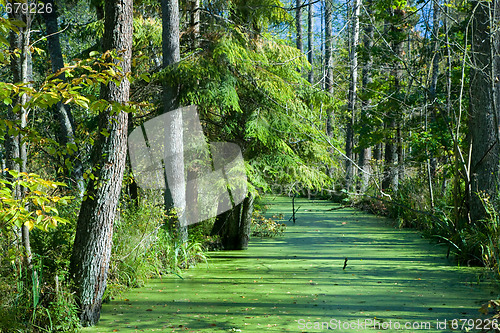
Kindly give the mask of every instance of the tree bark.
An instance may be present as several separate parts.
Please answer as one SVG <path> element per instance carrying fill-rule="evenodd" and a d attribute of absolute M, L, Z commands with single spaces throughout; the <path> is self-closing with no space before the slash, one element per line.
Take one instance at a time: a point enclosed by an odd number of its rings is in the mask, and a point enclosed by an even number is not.
<path fill-rule="evenodd" d="M 325 0 L 324 14 L 325 28 L 324 34 L 325 42 L 324 40 L 325 60 L 325 90 L 331 95 L 333 95 L 333 63 L 332 40 L 332 0 Z M 331 110 L 327 110 L 326 129 L 326 133 L 329 138 L 333 138 L 333 129 L 334 117 L 333 110 L 329 109 Z M 329 166 L 328 169 L 328 173 L 330 177 L 333 175 L 333 168 Z M 331 153 L 334 152 L 330 149 Z"/>
<path fill-rule="evenodd" d="M 191 38 L 191 45 L 193 49 L 197 48 L 199 45 L 198 41 L 200 34 L 200 0 L 190 0 L 190 6 L 191 4 L 190 12 L 191 10 L 190 16 Z"/>
<path fill-rule="evenodd" d="M 139 205 L 139 187 L 134 177 L 132 175 L 132 179 L 128 185 L 128 194 L 133 207 L 138 209 Z M 130 160 L 130 155 L 128 155 L 126 164 L 127 168 L 126 172 L 132 173 L 132 168 Z M 129 116 L 127 120 L 128 122 L 127 127 L 129 131 L 133 128 L 133 117 Z"/>
<path fill-rule="evenodd" d="M 313 45 L 313 41 L 314 19 L 313 21 L 314 10 L 313 6 L 314 0 L 309 0 L 308 9 L 308 62 L 310 63 L 311 67 L 311 68 L 308 74 L 308 82 L 311 84 L 315 83 L 314 82 L 314 69 L 313 62 L 314 60 L 313 55 L 314 49 Z"/>
<path fill-rule="evenodd" d="M 384 150 L 384 177 L 382 183 L 382 190 L 390 190 L 394 191 L 397 190 L 398 180 L 398 176 L 396 164 L 397 160 L 397 154 L 396 137 L 394 131 L 396 124 L 395 119 L 390 119 L 386 129 L 388 129 L 389 135 L 386 139 Z"/>
<path fill-rule="evenodd" d="M 392 104 L 387 113 L 386 120 L 388 136 L 386 139 L 385 149 L 384 178 L 382 184 L 383 190 L 397 191 L 399 180 L 397 175 L 401 174 L 400 170 L 402 162 L 398 167 L 398 160 L 400 163 L 403 156 L 398 157 L 398 150 L 401 154 L 402 148 L 402 141 L 400 127 L 401 110 L 400 101 L 401 82 L 403 73 L 401 63 L 401 59 L 403 55 L 403 50 L 404 32 L 400 26 L 404 16 L 404 12 L 403 8 L 393 8 L 391 14 L 392 15 L 390 29 L 394 38 L 391 42 L 394 64 L 392 71 L 393 83 L 393 88 L 395 99 Z"/>
<path fill-rule="evenodd" d="M 325 90 L 326 90 L 326 82 L 325 78 L 326 74 L 325 45 L 325 35 L 326 33 L 324 28 L 325 26 L 325 5 L 324 0 L 321 0 L 320 25 L 321 30 L 320 28 L 321 33 L 320 34 L 321 38 L 320 49 L 320 71 L 322 79 L 321 80 L 321 88 Z"/>
<path fill-rule="evenodd" d="M 373 82 L 372 74 L 373 66 L 373 54 L 372 52 L 374 36 L 374 29 L 371 18 L 372 14 L 372 0 L 368 0 L 365 6 L 368 18 L 368 21 L 365 26 L 364 31 L 364 42 L 363 40 L 365 56 L 362 72 L 362 87 L 364 98 L 362 101 L 361 112 L 361 121 L 362 133 L 368 132 L 367 124 L 366 124 L 369 114 L 369 109 L 371 106 L 371 98 L 367 97 L 369 94 L 369 87 Z M 369 173 L 371 170 L 369 163 L 372 153 L 371 147 L 362 146 L 360 150 L 359 159 L 359 177 L 360 181 L 359 186 L 361 193 L 365 192 L 369 182 Z"/>
<path fill-rule="evenodd" d="M 180 242 L 187 242 L 188 238 L 186 215 L 184 213 L 186 205 L 186 193 L 184 169 L 183 134 L 183 121 L 182 112 L 178 110 L 172 111 L 179 107 L 178 95 L 179 91 L 179 86 L 166 82 L 163 87 L 163 92 L 164 112 L 175 112 L 170 123 L 166 133 L 165 157 L 164 161 L 165 177 L 165 183 L 166 187 L 164 195 L 165 209 L 168 210 L 175 208 L 177 217 L 176 221 L 171 221 L 171 231 L 177 233 L 177 237 Z M 162 32 L 163 40 L 162 44 L 163 58 L 163 64 L 164 68 L 174 65 L 180 61 L 179 18 L 179 7 L 178 0 L 162 0 L 162 20 L 163 28 Z"/>
<path fill-rule="evenodd" d="M 302 15 L 302 0 L 296 0 L 296 16 L 295 20 L 296 28 L 296 46 L 302 53 L 303 51 L 303 38 L 302 19 L 301 21 Z"/>
<path fill-rule="evenodd" d="M 324 36 L 325 34 L 325 47 L 324 45 L 325 53 L 325 90 L 331 94 L 333 94 L 333 63 L 332 40 L 332 0 L 325 0 L 325 9 L 324 13 L 325 27 Z"/>
<path fill-rule="evenodd" d="M 80 307 L 80 319 L 83 326 L 90 326 L 96 324 L 99 320 L 103 294 L 106 288 L 112 246 L 113 224 L 119 199 L 125 166 L 127 147 L 127 134 L 128 114 L 122 111 L 114 113 L 111 108 L 101 113 L 99 117 L 99 135 L 92 156 L 96 178 L 90 181 L 80 210 L 71 260 L 71 273 L 77 289 L 77 297 Z M 133 28 L 132 22 L 133 16 L 133 0 L 112 0 L 105 3 L 105 31 L 103 41 L 103 50 L 117 50 L 123 60 L 120 64 L 124 74 L 130 72 Z M 111 81 L 107 86 L 101 85 L 101 98 L 113 102 L 124 104 L 129 101 L 130 83 L 125 76 L 118 86 Z M 108 135 L 102 135 L 106 131 Z"/>
<path fill-rule="evenodd" d="M 64 67 L 64 63 L 59 36 L 58 15 L 57 8 L 53 0 L 43 0 L 44 4 L 52 4 L 52 11 L 42 13 L 46 26 L 46 31 L 48 47 L 48 51 L 51 62 L 52 73 L 55 73 Z M 59 123 L 59 129 L 57 137 L 60 146 L 66 148 L 68 143 L 77 146 L 75 140 L 75 125 L 69 104 L 65 106 L 62 102 L 58 102 L 53 108 Z M 67 158 L 72 159 L 72 171 L 67 170 L 68 176 L 72 176 L 76 184 L 80 196 L 82 196 L 84 191 L 83 168 L 81 160 L 79 157 L 79 148 L 71 154 L 64 154 L 63 157 L 66 161 Z M 66 81 L 65 74 L 61 73 L 57 78 Z"/>
<path fill-rule="evenodd" d="M 24 22 L 26 26 L 20 27 L 18 33 L 11 31 L 10 33 L 11 55 L 10 64 L 14 83 L 28 84 L 32 79 L 32 65 L 30 47 L 30 38 L 32 17 L 29 12 L 17 11 L 13 10 L 9 16 L 12 19 Z M 5 138 L 6 140 L 6 164 L 9 169 L 27 173 L 27 144 L 22 133 L 11 134 L 7 133 Z M 8 118 L 18 126 L 17 130 L 22 130 L 26 128 L 27 124 L 28 111 L 26 108 L 29 98 L 25 93 L 21 96 L 16 96 L 13 104 L 21 106 L 15 114 L 12 108 L 8 109 Z M 32 257 L 29 233 L 29 227 L 23 224 L 20 231 L 21 243 L 24 248 L 24 260 L 27 267 L 31 268 Z M 24 198 L 26 190 L 23 186 L 17 186 L 12 189 L 14 192 L 14 198 L 20 200 Z M 14 55 L 14 51 L 18 52 L 18 56 Z M 22 1 L 14 1 L 20 3 Z M 16 6 L 11 7 L 16 8 Z"/>
<path fill-rule="evenodd" d="M 440 18 L 440 11 L 439 0 L 433 0 L 433 12 L 432 45 L 432 65 L 431 80 L 429 84 L 429 89 L 428 93 L 429 99 L 426 103 L 425 112 L 425 129 L 427 132 L 429 123 L 434 123 L 436 119 L 437 105 L 437 86 L 439 73 L 440 55 L 439 30 Z M 426 144 L 426 155 L 427 157 L 425 167 L 427 172 L 430 204 L 432 209 L 434 208 L 434 180 L 437 164 L 436 156 L 431 156 Z"/>
<path fill-rule="evenodd" d="M 253 210 L 253 204 L 254 200 L 253 195 L 249 194 L 241 203 L 237 205 L 231 210 L 225 212 L 216 217 L 216 221 L 213 226 L 211 234 L 220 236 L 222 245 L 225 250 L 243 250 L 247 249 L 250 236 L 251 218 Z"/>
<path fill-rule="evenodd" d="M 500 168 L 499 119 L 498 107 L 499 103 L 499 95 L 498 90 L 500 86 L 498 80 L 500 69 L 499 53 L 500 49 L 500 41 L 497 23 L 500 18 L 500 0 L 495 0 L 491 2 L 479 1 L 472 2 L 472 6 L 475 10 L 473 20 L 473 34 L 471 47 L 473 64 L 470 70 L 470 107 L 469 130 L 472 149 L 470 158 L 471 162 L 470 218 L 472 222 L 478 222 L 487 217 L 486 212 L 480 199 L 480 195 L 487 195 L 493 200 L 497 199 L 499 184 L 498 180 Z"/>
<path fill-rule="evenodd" d="M 351 37 L 349 53 L 350 63 L 350 79 L 348 95 L 348 103 L 347 107 L 348 111 L 348 116 L 346 132 L 346 187 L 348 191 L 351 191 L 354 183 L 354 167 L 352 161 L 354 158 L 353 150 L 354 144 L 354 129 L 353 131 L 356 108 L 357 94 L 358 64 L 358 54 L 357 50 L 359 42 L 359 19 L 361 4 L 361 0 L 353 0 L 353 8 L 352 17 L 350 21 L 351 25 Z"/>

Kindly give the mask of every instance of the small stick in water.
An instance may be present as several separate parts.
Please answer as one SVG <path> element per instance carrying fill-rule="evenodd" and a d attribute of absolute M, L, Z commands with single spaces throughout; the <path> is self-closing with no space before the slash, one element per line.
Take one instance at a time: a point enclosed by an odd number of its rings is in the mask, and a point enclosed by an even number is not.
<path fill-rule="evenodd" d="M 344 263 L 343 269 L 344 271 L 347 265 L 348 259 L 346 256 Z"/>

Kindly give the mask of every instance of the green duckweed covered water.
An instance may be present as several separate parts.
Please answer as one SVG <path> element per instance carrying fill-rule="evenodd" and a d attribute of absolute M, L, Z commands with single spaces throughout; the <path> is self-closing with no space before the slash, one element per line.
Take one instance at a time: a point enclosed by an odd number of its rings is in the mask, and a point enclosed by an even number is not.
<path fill-rule="evenodd" d="M 101 321 L 97 327 L 85 329 L 84 332 L 319 332 L 455 332 L 466 331 L 459 320 L 479 317 L 478 309 L 482 303 L 497 296 L 497 292 L 486 283 L 479 283 L 480 269 L 459 267 L 446 257 L 446 248 L 429 242 L 413 231 L 395 229 L 385 219 L 352 209 L 331 210 L 333 203 L 298 199 L 295 204 L 299 206 L 296 225 L 288 221 L 285 236 L 273 239 L 252 239 L 248 251 L 224 251 L 211 254 L 208 266 L 203 264 L 184 273 L 182 278 L 172 276 L 151 280 L 145 287 L 131 290 L 103 307 Z M 283 213 L 287 221 L 291 213 L 291 199 L 270 197 L 268 215 Z M 344 271 L 345 258 L 349 259 Z"/>

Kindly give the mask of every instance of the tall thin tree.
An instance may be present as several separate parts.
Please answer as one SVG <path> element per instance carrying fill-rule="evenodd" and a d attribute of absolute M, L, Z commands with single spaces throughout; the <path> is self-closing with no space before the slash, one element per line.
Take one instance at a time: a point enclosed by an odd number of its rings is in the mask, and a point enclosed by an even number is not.
<path fill-rule="evenodd" d="M 430 107 L 430 113 L 428 115 L 429 107 L 426 107 L 425 128 L 427 130 L 428 123 L 433 123 L 436 121 L 437 105 L 437 86 L 439 74 L 440 56 L 440 42 L 439 38 L 440 26 L 440 7 L 439 0 L 433 0 L 433 16 L 432 23 L 433 21 L 432 36 L 432 67 L 431 80 L 429 86 L 429 90 L 428 94 L 429 98 L 429 103 L 427 103 Z M 434 208 L 434 196 L 433 181 L 436 170 L 437 159 L 433 156 L 429 156 L 430 153 L 426 147 L 426 153 L 428 156 L 426 163 L 427 174 L 428 178 L 428 185 L 430 198 L 431 208 Z"/>
<path fill-rule="evenodd" d="M 164 195 L 165 209 L 167 210 L 176 209 L 177 219 L 171 224 L 171 230 L 176 232 L 178 239 L 182 242 L 187 242 L 187 222 L 184 212 L 186 201 L 186 194 L 184 169 L 183 140 L 183 119 L 181 110 L 175 110 L 179 105 L 178 96 L 179 90 L 179 86 L 166 81 L 163 86 L 163 94 L 164 112 L 174 112 L 166 132 L 165 158 L 164 162 L 165 174 L 165 183 L 166 187 Z M 174 65 L 180 61 L 179 5 L 178 0 L 162 0 L 162 31 L 163 39 L 162 43 L 163 59 L 163 64 L 164 68 Z"/>
<path fill-rule="evenodd" d="M 350 79 L 348 95 L 348 102 L 347 106 L 348 110 L 348 116 L 346 132 L 346 188 L 350 191 L 353 185 L 354 171 L 353 161 L 354 155 L 353 151 L 354 143 L 354 123 L 356 107 L 357 95 L 358 63 L 358 50 L 357 50 L 359 42 L 359 18 L 362 1 L 360 0 L 353 0 L 352 16 L 350 20 L 350 36 L 351 34 L 349 54 L 350 64 Z"/>
<path fill-rule="evenodd" d="M 388 190 L 397 191 L 399 180 L 398 176 L 401 174 L 398 167 L 398 162 L 402 158 L 402 154 L 398 154 L 398 148 L 402 148 L 400 120 L 402 116 L 400 108 L 401 101 L 399 100 L 402 86 L 403 72 L 401 61 L 403 54 L 403 45 L 405 33 L 402 22 L 405 14 L 404 8 L 405 4 L 401 2 L 398 6 L 390 9 L 390 18 L 389 31 L 391 35 L 391 57 L 393 60 L 393 65 L 391 71 L 391 76 L 393 79 L 393 97 L 386 115 L 386 123 L 385 121 L 387 135 L 385 144 L 384 169 L 384 177 L 382 183 L 382 188 Z"/>
<path fill-rule="evenodd" d="M 331 95 L 333 95 L 333 53 L 332 46 L 333 48 L 332 39 L 332 21 L 333 17 L 332 8 L 333 7 L 332 0 L 325 0 L 324 11 L 324 22 L 325 27 L 324 36 L 325 66 L 324 80 L 325 84 L 325 90 Z M 326 129 L 326 133 L 328 137 L 333 138 L 333 133 L 334 111 L 331 109 L 327 110 Z M 329 168 L 328 171 L 329 176 L 333 176 L 333 168 Z"/>
<path fill-rule="evenodd" d="M 370 87 L 373 82 L 372 74 L 373 68 L 373 52 L 372 52 L 374 40 L 374 29 L 372 16 L 373 12 L 373 0 L 369 0 L 365 2 L 367 21 L 364 27 L 363 47 L 364 45 L 364 58 L 362 72 L 362 90 L 364 98 L 363 97 L 361 108 L 361 132 L 366 133 L 369 129 L 367 123 L 371 104 L 370 91 Z M 359 188 L 361 192 L 365 191 L 369 181 L 370 163 L 372 152 L 371 147 L 365 143 L 360 147 L 359 158 L 359 172 L 360 186 Z"/>
<path fill-rule="evenodd" d="M 314 80 L 314 68 L 313 64 L 314 58 L 313 59 L 314 48 L 313 44 L 314 40 L 313 34 L 314 28 L 314 8 L 313 3 L 314 5 L 314 0 L 309 0 L 308 7 L 308 60 L 311 66 L 311 68 L 308 74 L 308 79 L 309 83 L 313 84 Z"/>
<path fill-rule="evenodd" d="M 79 156 L 79 150 L 75 141 L 75 126 L 70 106 L 59 102 L 53 107 L 57 119 L 59 123 L 59 129 L 57 137 L 59 143 L 65 152 L 67 149 L 67 144 L 78 148 L 70 154 L 64 153 L 63 155 L 65 160 L 68 159 L 72 160 L 72 165 L 70 175 L 75 182 L 77 186 L 79 194 L 83 196 L 84 187 L 83 172 L 83 168 L 81 160 Z M 64 67 L 64 61 L 59 36 L 60 34 L 58 20 L 59 15 L 57 6 L 53 0 L 43 0 L 46 5 L 50 5 L 51 11 L 44 11 L 42 15 L 45 21 L 48 47 L 48 51 L 51 63 L 52 72 L 55 73 Z M 65 73 L 63 72 L 56 78 L 66 81 Z"/>
<path fill-rule="evenodd" d="M 197 47 L 198 47 L 198 41 L 200 34 L 200 0 L 190 0 L 191 7 L 190 10 L 190 18 L 191 40 L 191 45 L 193 49 Z"/>
<path fill-rule="evenodd" d="M 21 10 L 22 7 L 13 5 L 12 8 L 17 8 L 10 13 L 10 18 L 24 23 L 24 27 L 19 27 L 18 32 L 10 31 L 11 60 L 10 64 L 14 83 L 20 83 L 28 85 L 32 78 L 32 65 L 30 47 L 30 40 L 32 16 L 30 12 Z M 28 94 L 19 94 L 15 99 L 13 105 L 19 106 L 19 108 L 8 107 L 8 118 L 17 125 L 19 131 L 9 132 L 5 136 L 6 159 L 6 165 L 9 169 L 27 173 L 27 144 L 24 138 L 22 131 L 27 125 L 28 111 L 25 106 L 29 100 Z M 24 248 L 25 257 L 24 258 L 27 266 L 31 266 L 32 257 L 29 230 L 28 226 L 24 224 L 21 227 L 21 243 Z M 22 185 L 13 189 L 15 199 L 22 199 L 25 194 L 25 189 Z M 15 3 L 22 3 L 22 1 L 15 1 Z"/>
<path fill-rule="evenodd" d="M 295 20 L 296 28 L 296 45 L 298 49 L 302 52 L 303 52 L 303 39 L 302 18 L 302 0 L 296 0 L 296 16 Z"/>
<path fill-rule="evenodd" d="M 470 71 L 470 105 L 469 128 L 471 151 L 470 161 L 471 165 L 470 217 L 473 222 L 478 222 L 487 217 L 486 211 L 482 204 L 480 196 L 486 195 L 493 200 L 497 199 L 499 183 L 500 165 L 500 148 L 499 95 L 500 83 L 498 79 L 500 72 L 500 39 L 497 23 L 500 19 L 500 0 L 491 1 L 473 1 L 471 5 L 474 9 L 473 20 L 473 33 L 471 49 L 472 53 L 472 65 Z"/>
<path fill-rule="evenodd" d="M 325 0 L 324 12 L 324 16 L 325 26 L 324 35 L 325 67 L 325 90 L 331 94 L 333 94 L 333 63 L 332 40 L 332 0 Z M 327 117 L 327 125 L 326 129 L 328 137 L 333 135 L 333 115 L 331 111 L 330 111 Z"/>

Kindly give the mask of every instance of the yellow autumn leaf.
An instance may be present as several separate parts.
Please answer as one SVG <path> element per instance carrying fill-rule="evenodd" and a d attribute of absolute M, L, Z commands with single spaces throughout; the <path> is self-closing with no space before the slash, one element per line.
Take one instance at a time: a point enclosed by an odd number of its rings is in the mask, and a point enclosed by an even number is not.
<path fill-rule="evenodd" d="M 34 220 L 32 219 L 30 219 L 28 220 L 23 224 L 27 226 L 30 231 L 34 228 Z"/>

